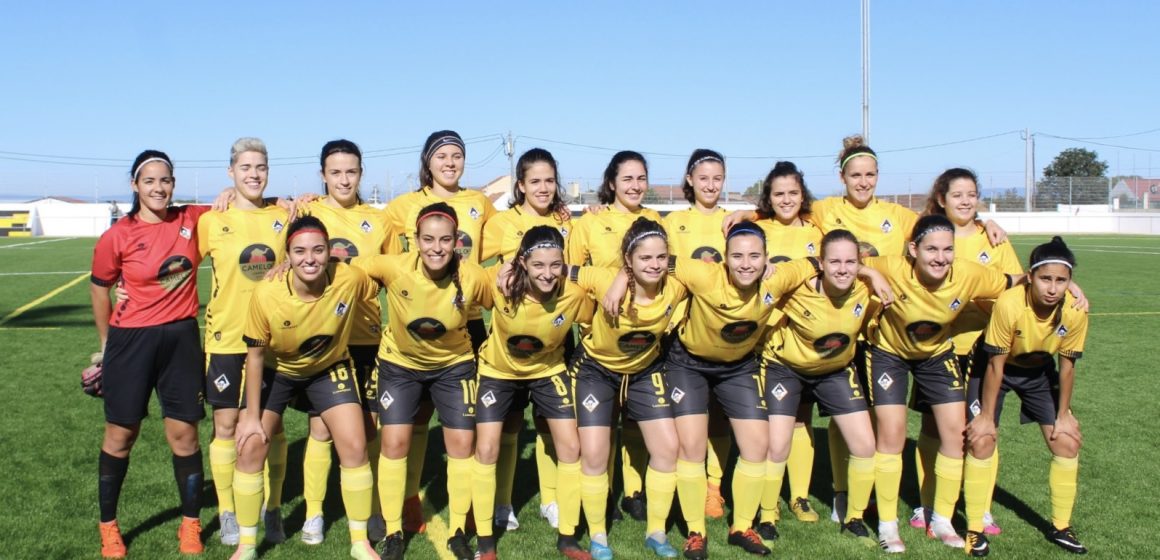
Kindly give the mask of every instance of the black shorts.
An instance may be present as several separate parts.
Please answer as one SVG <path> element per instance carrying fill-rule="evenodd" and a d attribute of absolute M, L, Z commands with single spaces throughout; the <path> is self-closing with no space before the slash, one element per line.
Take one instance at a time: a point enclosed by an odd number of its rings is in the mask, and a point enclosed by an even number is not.
<path fill-rule="evenodd" d="M 377 400 L 377 358 L 378 345 L 352 345 L 347 348 L 360 384 L 362 403 L 365 410 L 373 411 Z"/>
<path fill-rule="evenodd" d="M 964 402 L 965 394 L 965 381 L 959 370 L 958 358 L 950 350 L 925 359 L 908 361 L 878 347 L 870 346 L 866 352 L 869 393 L 872 405 L 908 405 L 908 387 L 910 376 L 914 377 L 915 402 L 923 402 L 935 405 Z"/>
<path fill-rule="evenodd" d="M 766 399 L 770 416 L 796 416 L 800 402 L 816 402 L 822 416 L 834 416 L 864 411 L 868 409 L 865 397 L 865 392 L 853 363 L 835 372 L 818 375 L 803 375 L 782 364 L 768 361 L 765 366 L 765 378 L 764 382 Z"/>
<path fill-rule="evenodd" d="M 614 427 L 617 410 L 623 409 L 626 418 L 637 422 L 673 418 L 673 412 L 668 393 L 662 359 L 658 359 L 638 373 L 630 374 L 620 374 L 607 369 L 588 357 L 581 347 L 577 352 L 577 357 L 572 370 L 576 379 L 575 395 L 578 402 L 576 412 L 579 427 Z"/>
<path fill-rule="evenodd" d="M 966 389 L 965 400 L 967 404 L 967 420 L 972 419 L 977 412 L 972 412 L 973 409 L 981 409 L 980 400 L 980 393 L 983 375 L 986 369 L 989 355 L 984 351 L 981 343 L 974 346 L 971 353 L 967 355 L 955 355 L 961 373 L 966 373 Z M 917 391 L 911 393 L 909 405 L 910 409 L 925 414 L 932 413 L 931 405 L 923 400 Z"/>
<path fill-rule="evenodd" d="M 1005 398 L 1008 392 L 1014 392 L 1020 397 L 1021 403 L 1020 421 L 1024 424 L 1033 422 L 1043 425 L 1055 425 L 1059 401 L 1059 378 L 1058 373 L 1053 364 L 1041 368 L 1031 369 L 1020 368 L 1009 365 L 1005 367 L 1005 373 L 995 406 L 994 421 L 998 425 Z"/>
<path fill-rule="evenodd" d="M 205 375 L 205 401 L 215 409 L 237 409 L 241 407 L 242 399 L 244 392 L 244 370 L 247 353 L 239 354 L 209 354 Z"/>
<path fill-rule="evenodd" d="M 575 419 L 574 383 L 567 371 L 548 377 L 524 380 L 502 379 L 479 376 L 478 399 L 476 409 L 476 423 L 502 422 L 512 412 L 522 413 L 529 403 L 534 403 L 536 415 L 548 419 Z"/>
<path fill-rule="evenodd" d="M 421 400 L 425 395 L 432 401 L 439 415 L 441 425 L 447 428 L 473 430 L 475 422 L 475 405 L 477 398 L 476 361 L 470 360 L 432 371 L 414 370 L 379 359 L 378 364 L 378 412 L 381 425 L 413 424 Z"/>
<path fill-rule="evenodd" d="M 320 415 L 327 410 L 342 404 L 361 404 L 360 397 L 359 380 L 349 361 L 341 361 L 332 365 L 322 372 L 307 378 L 296 378 L 268 370 L 264 370 L 264 399 L 263 409 L 282 415 L 288 405 L 293 402 L 301 406 L 309 415 Z"/>
<path fill-rule="evenodd" d="M 766 420 L 768 415 L 760 384 L 760 368 L 754 356 L 732 362 L 715 362 L 690 354 L 677 337 L 673 337 L 665 359 L 665 375 L 673 408 L 674 416 L 709 414 L 710 389 L 727 416 L 732 419 L 755 420 Z"/>
<path fill-rule="evenodd" d="M 196 422 L 205 417 L 203 398 L 205 360 L 201 345 L 201 337 L 196 319 L 190 318 L 160 325 L 136 328 L 109 327 L 103 361 L 103 397 L 106 421 L 110 423 L 131 425 L 138 423 L 148 415 L 149 393 L 156 392 L 163 417 L 188 422 Z"/>

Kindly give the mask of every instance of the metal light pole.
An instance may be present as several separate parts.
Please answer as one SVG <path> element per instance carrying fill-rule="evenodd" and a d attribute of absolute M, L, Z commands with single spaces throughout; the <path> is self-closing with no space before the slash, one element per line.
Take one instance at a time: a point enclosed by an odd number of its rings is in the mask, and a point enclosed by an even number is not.
<path fill-rule="evenodd" d="M 869 86 L 870 70 L 870 0 L 861 0 L 861 35 L 862 41 L 861 45 L 862 63 L 862 135 L 865 143 L 869 146 L 870 140 Z"/>
<path fill-rule="evenodd" d="M 504 146 L 505 154 L 509 160 L 510 174 L 510 179 L 511 183 L 509 192 L 513 192 L 515 187 L 516 179 L 514 152 L 514 140 L 511 131 L 509 130 Z"/>
<path fill-rule="evenodd" d="M 1034 186 L 1034 141 L 1029 129 L 1025 129 L 1022 136 L 1025 141 L 1025 212 L 1032 212 L 1032 198 Z"/>

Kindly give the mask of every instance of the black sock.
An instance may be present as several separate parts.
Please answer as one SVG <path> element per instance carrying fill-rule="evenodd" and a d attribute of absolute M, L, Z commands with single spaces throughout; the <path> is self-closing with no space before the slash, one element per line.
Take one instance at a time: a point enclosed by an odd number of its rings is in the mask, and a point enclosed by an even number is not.
<path fill-rule="evenodd" d="M 175 479 L 177 484 L 181 501 L 182 516 L 197 519 L 200 514 L 204 473 L 202 461 L 202 453 L 200 449 L 193 454 L 185 457 L 173 456 L 172 461 Z"/>
<path fill-rule="evenodd" d="M 101 522 L 108 522 L 116 519 L 119 497 L 129 464 L 129 457 L 118 458 L 108 454 L 102 450 L 99 456 L 99 479 L 98 484 L 100 516 Z"/>

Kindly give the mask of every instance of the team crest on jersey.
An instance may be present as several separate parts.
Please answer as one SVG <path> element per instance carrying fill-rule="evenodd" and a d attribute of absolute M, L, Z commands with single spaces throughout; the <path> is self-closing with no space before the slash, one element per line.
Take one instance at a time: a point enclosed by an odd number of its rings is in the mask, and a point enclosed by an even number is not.
<path fill-rule="evenodd" d="M 364 220 L 360 225 L 360 229 L 365 233 L 370 233 L 373 229 L 371 224 L 366 220 Z"/>
<path fill-rule="evenodd" d="M 1068 332 L 1068 330 L 1064 325 L 1060 325 L 1055 334 L 1061 338 L 1065 336 Z"/>
<path fill-rule="evenodd" d="M 664 315 L 667 317 L 671 315 L 672 311 L 672 305 L 668 305 L 665 311 Z"/>
<path fill-rule="evenodd" d="M 918 343 L 933 339 L 941 332 L 942 328 L 939 324 L 931 321 L 919 321 L 908 324 L 905 329 L 912 342 Z"/>
<path fill-rule="evenodd" d="M 476 208 L 472 207 L 469 211 L 469 215 L 470 215 L 472 219 L 478 220 L 480 216 L 479 212 Z"/>
<path fill-rule="evenodd" d="M 485 407 L 489 408 L 495 404 L 498 400 L 492 391 L 490 390 L 480 397 L 480 401 Z"/>
<path fill-rule="evenodd" d="M 720 332 L 722 339 L 728 343 L 735 344 L 743 342 L 757 332 L 758 328 L 758 324 L 753 321 L 741 321 L 728 324 L 723 327 Z"/>
<path fill-rule="evenodd" d="M 882 232 L 889 234 L 892 230 L 893 227 L 889 219 L 885 219 L 881 226 Z"/>
<path fill-rule="evenodd" d="M 774 301 L 772 294 L 768 292 L 766 292 L 763 298 L 763 304 L 769 306 L 767 305 L 771 305 L 775 302 Z"/>
<path fill-rule="evenodd" d="M 280 220 L 275 220 L 272 225 L 272 229 L 277 233 L 281 233 L 285 226 Z"/>
<path fill-rule="evenodd" d="M 329 240 L 330 248 L 330 261 L 349 263 L 351 259 L 358 256 L 359 252 L 357 246 L 352 242 L 344 238 L 333 238 Z"/>
<path fill-rule="evenodd" d="M 303 358 L 316 358 L 322 355 L 328 348 L 334 339 L 333 335 L 317 335 L 304 340 L 298 349 Z"/>
<path fill-rule="evenodd" d="M 839 354 L 849 346 L 850 342 L 850 337 L 844 333 L 832 333 L 821 337 L 814 341 L 813 345 L 815 350 L 821 358 L 827 359 Z"/>
<path fill-rule="evenodd" d="M 335 309 L 335 315 L 341 317 L 345 315 L 349 308 L 348 304 L 344 302 L 340 301 Z"/>
<path fill-rule="evenodd" d="M 656 341 L 656 335 L 650 332 L 644 331 L 634 331 L 624 334 L 618 338 L 617 343 L 619 350 L 625 354 L 630 356 L 634 356 L 642 353 L 649 349 Z"/>
<path fill-rule="evenodd" d="M 708 263 L 718 263 L 722 262 L 722 257 L 719 251 L 712 247 L 704 246 L 694 250 L 691 257 Z"/>
<path fill-rule="evenodd" d="M 670 395 L 671 400 L 675 403 L 679 404 L 685 395 L 685 392 L 679 388 L 675 387 L 674 388 Z"/>
<path fill-rule="evenodd" d="M 960 299 L 956 298 L 951 302 L 949 306 L 952 311 L 956 311 L 960 308 L 962 303 Z"/>
<path fill-rule="evenodd" d="M 219 393 L 224 391 L 230 387 L 230 382 L 228 378 L 224 373 L 214 380 L 214 384 Z"/>
<path fill-rule="evenodd" d="M 809 255 L 814 255 L 816 251 L 816 247 L 814 243 L 813 242 L 809 242 L 806 246 L 806 250 Z"/>
<path fill-rule="evenodd" d="M 770 394 L 779 401 L 783 400 L 786 395 L 787 397 L 788 391 L 781 382 L 776 385 L 776 386 L 771 389 Z"/>
<path fill-rule="evenodd" d="M 565 316 L 561 313 L 552 321 L 553 327 L 557 328 L 561 326 L 565 323 Z"/>
<path fill-rule="evenodd" d="M 191 275 L 194 269 L 194 265 L 190 259 L 182 255 L 174 255 L 167 258 L 162 264 L 158 272 L 157 278 L 159 282 L 165 290 L 171 291 L 183 285 Z"/>
<path fill-rule="evenodd" d="M 566 238 L 568 235 L 568 228 L 564 227 L 560 227 L 559 230 L 562 236 Z"/>
<path fill-rule="evenodd" d="M 179 231 L 179 235 L 187 240 L 191 239 L 192 233 L 191 228 L 184 226 L 182 226 Z"/>
<path fill-rule="evenodd" d="M 394 401 L 393 397 L 387 390 L 383 390 L 379 401 L 384 411 L 388 409 Z"/>
<path fill-rule="evenodd" d="M 853 311 L 853 315 L 856 317 L 861 317 L 862 314 L 864 310 L 864 306 L 860 303 L 857 303 L 854 308 Z"/>
<path fill-rule="evenodd" d="M 239 259 L 240 268 L 244 276 L 252 281 L 257 281 L 262 279 L 267 271 L 268 271 L 274 266 L 276 258 L 275 251 L 270 247 L 264 244 L 259 243 L 247 246 L 241 253 Z"/>
<path fill-rule="evenodd" d="M 592 412 L 599 406 L 600 402 L 594 395 L 590 393 L 586 397 L 581 404 L 590 412 Z"/>
<path fill-rule="evenodd" d="M 512 357 L 525 359 L 533 356 L 544 349 L 545 345 L 541 340 L 535 337 L 526 335 L 516 335 L 508 338 L 506 343 L 509 353 Z"/>
<path fill-rule="evenodd" d="M 434 340 L 439 338 L 447 332 L 446 326 L 436 319 L 423 317 L 415 320 L 407 325 L 407 330 L 414 336 L 423 340 Z"/>
<path fill-rule="evenodd" d="M 978 255 L 978 259 L 980 263 L 985 265 L 989 263 L 991 259 L 990 255 L 984 250 Z"/>

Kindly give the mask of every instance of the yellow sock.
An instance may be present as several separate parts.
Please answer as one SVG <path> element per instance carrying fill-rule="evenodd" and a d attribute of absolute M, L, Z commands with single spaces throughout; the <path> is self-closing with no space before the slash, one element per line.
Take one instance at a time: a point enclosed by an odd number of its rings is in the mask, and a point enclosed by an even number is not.
<path fill-rule="evenodd" d="M 984 528 L 983 516 L 986 511 L 987 498 L 991 493 L 990 479 L 992 470 L 991 465 L 994 458 L 980 459 L 968 454 L 965 458 L 965 464 L 963 478 L 963 490 L 968 531 L 982 532 Z"/>
<path fill-rule="evenodd" d="M 962 486 L 964 462 L 961 458 L 955 459 L 938 452 L 934 468 L 936 481 L 935 490 L 934 506 L 933 513 L 950 520 L 954 514 L 956 505 Z"/>
<path fill-rule="evenodd" d="M 920 491 L 920 505 L 926 508 L 932 507 L 935 499 L 935 482 L 934 469 L 940 443 L 939 438 L 929 436 L 920 432 L 917 441 L 915 451 L 915 462 L 918 484 Z"/>
<path fill-rule="evenodd" d="M 209 460 L 214 481 L 215 490 L 218 500 L 218 512 L 234 512 L 233 492 L 232 488 L 237 455 L 235 440 L 214 438 L 209 447 Z"/>
<path fill-rule="evenodd" d="M 561 462 L 554 465 L 560 489 L 554 497 L 557 501 L 559 516 L 558 531 L 560 535 L 570 536 L 575 534 L 575 530 L 579 523 L 581 504 L 581 465 L 579 461 L 572 463 Z"/>
<path fill-rule="evenodd" d="M 550 434 L 537 433 L 535 452 L 540 493 L 540 502 L 545 505 L 557 501 L 558 469 Z"/>
<path fill-rule="evenodd" d="M 471 488 L 472 508 L 477 532 L 479 536 L 488 537 L 493 534 L 494 511 L 497 500 L 497 464 L 483 464 L 472 458 L 472 484 Z"/>
<path fill-rule="evenodd" d="M 404 487 L 407 476 L 407 458 L 392 459 L 380 457 L 377 471 L 378 477 L 378 491 L 381 508 L 388 535 L 402 530 L 402 513 L 404 497 Z"/>
<path fill-rule="evenodd" d="M 760 500 L 761 522 L 776 524 L 779 520 L 779 504 L 781 488 L 783 482 L 786 463 L 777 463 L 767 460 L 763 464 L 763 483 Z M 737 476 L 736 467 L 733 476 Z"/>
<path fill-rule="evenodd" d="M 888 522 L 897 521 L 897 515 L 900 487 L 902 475 L 902 454 L 889 454 L 878 452 L 875 456 L 875 480 L 877 504 L 880 522 Z"/>
<path fill-rule="evenodd" d="M 999 468 L 999 450 L 997 444 L 991 459 L 991 469 L 989 486 L 990 490 L 987 495 L 984 510 L 986 512 L 990 512 L 991 510 L 995 486 L 997 482 L 997 476 Z"/>
<path fill-rule="evenodd" d="M 255 528 L 258 523 L 263 500 L 263 493 L 264 477 L 262 472 L 246 473 L 235 470 L 233 484 L 232 485 L 236 507 L 237 520 L 240 527 L 247 528 Z M 242 544 L 256 544 L 256 539 L 246 543 L 244 533 L 242 539 Z"/>
<path fill-rule="evenodd" d="M 676 466 L 676 487 L 682 511 L 686 521 L 688 531 L 705 535 L 705 521 L 704 504 L 706 500 L 706 485 L 707 481 L 705 468 L 703 464 L 698 462 L 691 462 L 678 459 Z"/>
<path fill-rule="evenodd" d="M 429 428 L 427 424 L 419 425 L 412 425 L 412 437 L 407 456 L 406 482 L 404 496 L 409 497 L 418 495 L 427 448 Z"/>
<path fill-rule="evenodd" d="M 332 452 L 333 444 L 331 440 L 321 441 L 308 436 L 306 440 L 303 462 L 303 495 L 306 511 L 306 519 L 310 519 L 318 515 L 322 515 L 324 501 L 327 489 L 327 480 L 332 464 Z"/>
<path fill-rule="evenodd" d="M 645 535 L 651 535 L 658 532 L 665 533 L 665 523 L 670 512 L 677 486 L 677 472 L 662 473 L 648 466 L 646 470 L 645 484 L 647 515 Z M 704 500 L 702 499 L 700 508 L 702 517 Z"/>
<path fill-rule="evenodd" d="M 1049 468 L 1049 480 L 1050 496 L 1052 507 L 1052 522 L 1056 529 L 1064 529 L 1070 527 L 1070 521 L 1077 493 L 1078 477 L 1078 456 L 1074 458 L 1066 458 L 1053 455 L 1052 461 Z"/>
<path fill-rule="evenodd" d="M 624 495 L 631 496 L 642 491 L 644 487 L 643 480 L 644 474 L 647 470 L 648 454 L 639 426 L 634 423 L 625 425 L 622 429 L 621 435 L 622 449 L 622 466 L 621 473 Z"/>
<path fill-rule="evenodd" d="M 768 461 L 758 462 L 749 462 L 739 457 L 733 471 L 732 492 L 734 505 L 733 510 L 733 523 L 732 530 L 743 532 L 751 528 L 752 522 L 764 497 L 764 490 L 767 483 L 767 472 L 772 476 L 777 477 L 778 464 L 784 477 L 785 463 L 773 463 Z"/>
<path fill-rule="evenodd" d="M 447 485 L 448 501 L 449 531 L 452 535 L 458 530 L 465 530 L 466 516 L 472 504 L 472 474 L 474 461 L 473 457 L 461 458 L 455 458 L 447 457 Z"/>
<path fill-rule="evenodd" d="M 591 475 L 581 474 L 580 492 L 584 515 L 588 525 L 589 534 L 593 536 L 607 533 L 606 522 L 606 512 L 609 490 L 607 473 L 602 473 L 597 475 Z"/>
<path fill-rule="evenodd" d="M 367 521 L 370 517 L 374 480 L 373 473 L 368 462 L 358 467 L 350 468 L 340 467 L 340 486 L 350 530 L 350 538 L 352 542 L 368 540 L 367 529 Z"/>
<path fill-rule="evenodd" d="M 373 474 L 374 472 L 377 477 L 379 459 L 381 456 L 381 441 L 380 432 L 376 432 L 374 438 L 368 441 L 367 446 L 367 451 L 369 463 Z M 378 494 L 377 483 L 372 488 L 371 512 L 372 516 L 381 515 L 380 502 L 378 498 Z"/>
<path fill-rule="evenodd" d="M 827 431 L 829 447 L 829 451 L 832 474 L 832 484 L 835 492 L 847 492 L 848 488 L 846 486 L 848 478 L 847 468 L 850 454 L 844 438 L 835 422 L 832 419 Z"/>
<path fill-rule="evenodd" d="M 270 437 L 266 465 L 266 510 L 272 510 L 279 509 L 282 502 L 282 494 L 286 472 L 288 447 L 285 432 L 275 434 Z"/>
<path fill-rule="evenodd" d="M 846 512 L 846 518 L 843 522 L 853 519 L 862 519 L 870 497 L 875 481 L 875 459 L 871 457 L 862 458 L 850 456 L 848 466 L 848 496 Z"/>
<path fill-rule="evenodd" d="M 787 461 L 787 471 L 789 482 L 791 499 L 804 498 L 808 496 L 814 458 L 814 448 L 813 439 L 809 428 L 805 426 L 794 427 L 790 452 Z"/>
<path fill-rule="evenodd" d="M 514 480 L 518 457 L 518 434 L 502 433 L 501 437 L 497 463 L 495 465 L 495 495 L 492 503 L 504 505 L 511 505 Z"/>
<path fill-rule="evenodd" d="M 713 436 L 708 439 L 708 449 L 706 467 L 707 482 L 717 487 L 720 487 L 724 476 L 724 469 L 727 464 L 732 444 L 731 436 L 727 434 L 722 436 Z"/>

